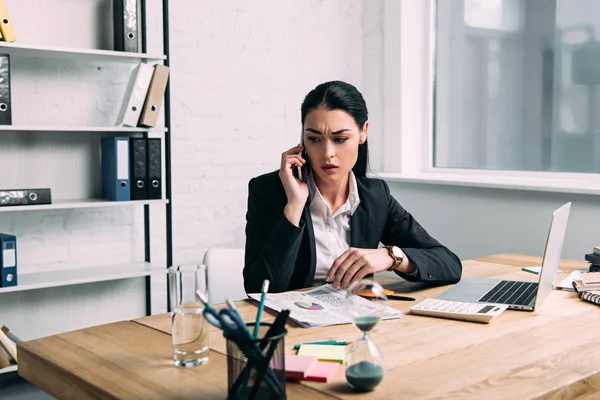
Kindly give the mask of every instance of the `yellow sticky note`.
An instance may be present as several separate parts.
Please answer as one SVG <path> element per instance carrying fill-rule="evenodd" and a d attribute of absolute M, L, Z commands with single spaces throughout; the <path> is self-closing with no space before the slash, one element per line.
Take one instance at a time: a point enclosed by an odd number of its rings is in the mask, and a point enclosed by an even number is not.
<path fill-rule="evenodd" d="M 335 362 L 343 364 L 345 363 L 346 353 L 346 346 L 336 345 L 326 345 L 306 344 L 302 344 L 298 352 L 298 356 L 314 356 L 318 358 L 318 360 L 323 361 Z"/>

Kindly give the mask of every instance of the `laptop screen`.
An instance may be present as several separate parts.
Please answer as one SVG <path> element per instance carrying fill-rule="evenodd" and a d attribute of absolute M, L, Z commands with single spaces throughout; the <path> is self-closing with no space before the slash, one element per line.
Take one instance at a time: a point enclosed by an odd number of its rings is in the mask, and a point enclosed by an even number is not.
<path fill-rule="evenodd" d="M 555 281 L 559 265 L 571 207 L 571 203 L 569 202 L 558 209 L 554 211 L 546 244 L 540 276 L 539 285 L 534 308 L 539 307 L 552 289 Z"/>

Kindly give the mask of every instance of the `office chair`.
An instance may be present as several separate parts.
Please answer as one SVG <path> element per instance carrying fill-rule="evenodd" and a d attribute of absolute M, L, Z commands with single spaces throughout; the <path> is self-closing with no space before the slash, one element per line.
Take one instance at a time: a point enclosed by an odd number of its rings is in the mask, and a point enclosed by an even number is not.
<path fill-rule="evenodd" d="M 212 304 L 217 304 L 225 302 L 228 298 L 232 300 L 246 299 L 247 297 L 244 287 L 242 271 L 244 266 L 244 249 L 220 248 L 211 248 L 206 251 L 203 262 L 206 266 L 208 271 L 208 283 L 209 299 Z"/>

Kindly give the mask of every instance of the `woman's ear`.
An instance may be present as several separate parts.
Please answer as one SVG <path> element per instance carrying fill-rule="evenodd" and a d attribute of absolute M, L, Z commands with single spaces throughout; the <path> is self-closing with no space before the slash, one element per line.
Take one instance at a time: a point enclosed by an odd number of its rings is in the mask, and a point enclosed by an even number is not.
<path fill-rule="evenodd" d="M 365 142 L 367 138 L 369 123 L 370 122 L 366 121 L 360 134 L 359 143 L 361 144 L 365 143 Z"/>

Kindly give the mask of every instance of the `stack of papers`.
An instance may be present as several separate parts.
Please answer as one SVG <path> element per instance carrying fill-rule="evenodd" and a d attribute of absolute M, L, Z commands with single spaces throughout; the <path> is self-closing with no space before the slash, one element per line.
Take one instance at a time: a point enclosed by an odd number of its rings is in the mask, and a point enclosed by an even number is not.
<path fill-rule="evenodd" d="M 285 309 L 291 310 L 289 318 L 305 328 L 353 323 L 346 309 L 345 304 L 346 291 L 342 289 L 334 289 L 330 284 L 326 284 L 317 288 L 303 292 L 298 292 L 270 293 L 266 295 L 265 303 L 265 307 L 278 311 Z M 384 312 L 382 319 L 389 319 L 398 318 L 403 314 L 399 311 L 387 306 Z M 355 295 L 353 300 L 355 304 L 360 304 L 364 302 L 365 307 L 372 303 L 368 300 Z M 247 295 L 251 298 L 260 301 L 261 293 L 255 293 Z"/>

